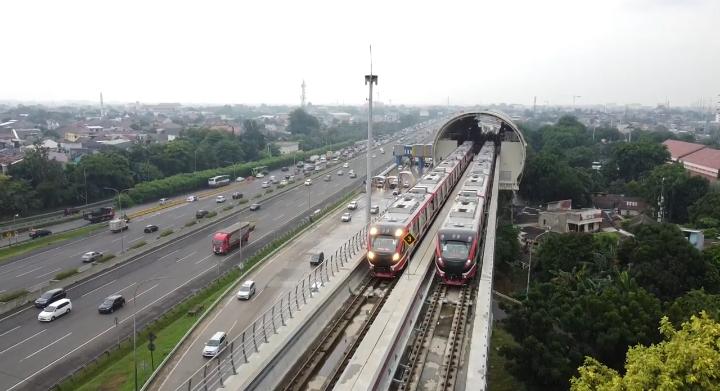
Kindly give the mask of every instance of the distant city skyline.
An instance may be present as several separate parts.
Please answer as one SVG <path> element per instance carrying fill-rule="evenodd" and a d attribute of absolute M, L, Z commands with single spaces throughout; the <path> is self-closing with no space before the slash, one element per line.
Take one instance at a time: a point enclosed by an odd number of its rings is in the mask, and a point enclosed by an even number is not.
<path fill-rule="evenodd" d="M 374 70 L 379 76 L 376 99 L 386 103 L 416 105 L 476 105 L 500 103 L 531 105 L 536 95 L 538 106 L 572 106 L 574 98 L 578 106 L 613 103 L 652 106 L 669 101 L 671 106 L 716 106 L 720 97 L 720 41 L 716 38 L 720 2 L 711 0 L 616 0 L 585 2 L 566 0 L 543 2 L 524 0 L 503 2 L 479 1 L 434 3 L 373 1 L 356 5 L 326 1 L 302 3 L 284 1 L 248 2 L 221 1 L 203 7 L 194 2 L 143 2 L 131 0 L 120 3 L 84 1 L 72 2 L 10 2 L 0 5 L 6 31 L 12 31 L 12 38 L 3 43 L 3 67 L 0 71 L 0 101 L 51 102 L 69 101 L 98 102 L 101 91 L 107 104 L 174 102 L 186 104 L 300 104 L 300 83 L 306 82 L 308 103 L 362 105 L 367 95 L 362 76 L 369 71 L 368 45 L 373 44 Z"/>

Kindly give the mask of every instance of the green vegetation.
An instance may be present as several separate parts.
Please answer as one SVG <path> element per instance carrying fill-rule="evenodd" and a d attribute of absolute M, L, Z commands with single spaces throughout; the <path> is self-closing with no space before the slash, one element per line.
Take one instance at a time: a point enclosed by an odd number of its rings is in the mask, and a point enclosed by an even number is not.
<path fill-rule="evenodd" d="M 98 261 L 98 262 L 103 263 L 115 258 L 116 257 L 115 254 L 111 253 L 105 253 L 107 254 L 103 254 Z"/>
<path fill-rule="evenodd" d="M 165 237 L 170 235 L 174 233 L 174 230 L 172 229 L 165 229 L 160 233 L 159 237 Z"/>
<path fill-rule="evenodd" d="M 239 280 L 255 265 L 265 260 L 268 255 L 282 246 L 311 223 L 306 222 L 284 234 L 259 250 L 244 262 L 244 271 L 233 267 L 222 277 L 174 307 L 170 311 L 138 333 L 138 347 L 137 352 L 139 365 L 139 383 L 144 384 L 152 373 L 152 368 L 148 367 L 151 358 L 147 347 L 147 336 L 150 331 L 157 335 L 155 365 L 159 364 L 170 352 L 195 322 L 197 318 L 188 316 L 186 312 L 199 305 L 204 305 L 205 313 L 212 310 L 211 306 L 220 295 Z M 87 391 L 101 388 L 111 390 L 131 390 L 134 384 L 133 372 L 134 366 L 132 359 L 132 339 L 122 342 L 119 348 L 89 365 L 57 387 L 59 391 L 72 390 Z M 349 195 L 331 206 L 323 210 L 323 214 L 352 198 L 354 194 Z"/>
<path fill-rule="evenodd" d="M 238 202 L 239 205 L 241 205 L 245 204 L 249 202 L 247 199 L 240 199 Z"/>
<path fill-rule="evenodd" d="M 217 216 L 217 212 L 213 211 L 211 211 L 204 217 L 207 218 L 212 218 Z"/>
<path fill-rule="evenodd" d="M 95 232 L 106 228 L 106 225 L 102 224 L 95 224 L 72 230 L 24 242 L 13 246 L 0 249 L 0 264 L 8 260 L 12 257 L 22 255 L 34 250 L 38 249 L 68 240 L 89 235 Z"/>
<path fill-rule="evenodd" d="M 72 269 L 68 269 L 63 271 L 56 274 L 54 278 L 56 280 L 62 280 L 79 273 L 79 271 L 76 267 Z"/>
<path fill-rule="evenodd" d="M 196 224 L 197 222 L 196 220 L 193 220 L 186 222 L 184 226 L 186 227 L 190 227 Z"/>
<path fill-rule="evenodd" d="M 146 241 L 141 241 L 143 240 L 139 241 L 130 246 L 130 249 L 136 249 L 145 246 L 147 244 Z"/>
<path fill-rule="evenodd" d="M 21 290 L 17 290 L 0 294 L 0 302 L 8 302 L 17 298 L 18 298 L 22 297 L 30 293 L 25 289 L 19 289 Z"/>
<path fill-rule="evenodd" d="M 273 192 L 274 190 L 272 188 L 268 188 L 267 190 L 266 188 L 265 194 L 269 194 Z"/>
<path fill-rule="evenodd" d="M 223 207 L 223 211 L 228 211 L 234 208 L 234 205 L 230 204 Z"/>
<path fill-rule="evenodd" d="M 254 199 L 261 198 L 262 196 L 262 194 L 260 193 L 258 193 L 253 196 Z"/>
<path fill-rule="evenodd" d="M 490 380 L 488 383 L 488 391 L 524 391 L 525 387 L 507 372 L 506 367 L 507 359 L 499 353 L 500 349 L 517 346 L 511 335 L 496 323 L 492 331 L 488 367 L 488 377 Z"/>
<path fill-rule="evenodd" d="M 579 377 L 572 377 L 570 390 L 577 391 L 601 390 L 606 391 L 639 390 L 720 390 L 720 379 L 717 366 L 720 359 L 720 349 L 717 342 L 720 338 L 720 325 L 704 313 L 699 316 L 692 316 L 690 320 L 682 324 L 682 329 L 676 330 L 666 316 L 660 322 L 660 330 L 665 340 L 651 346 L 634 346 L 627 351 L 627 360 L 620 371 L 607 366 L 594 358 L 587 357 L 583 366 L 579 368 Z"/>

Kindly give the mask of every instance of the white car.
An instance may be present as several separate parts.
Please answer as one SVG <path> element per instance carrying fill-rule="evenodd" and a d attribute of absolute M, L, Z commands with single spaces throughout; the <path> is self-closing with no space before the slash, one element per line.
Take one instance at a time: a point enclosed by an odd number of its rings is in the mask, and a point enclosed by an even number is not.
<path fill-rule="evenodd" d="M 261 186 L 262 188 L 266 188 L 270 187 L 270 186 L 269 182 L 265 181 L 263 181 Z"/>
<path fill-rule="evenodd" d="M 379 206 L 377 205 L 372 205 L 370 209 L 370 213 L 373 214 L 378 214 L 379 212 Z"/>
<path fill-rule="evenodd" d="M 226 199 L 224 196 L 220 195 L 219 194 L 216 198 L 216 203 L 223 203 L 227 200 Z"/>
<path fill-rule="evenodd" d="M 264 174 L 260 172 L 261 173 L 258 173 L 254 176 L 257 178 L 263 178 L 264 176 Z"/>
<path fill-rule="evenodd" d="M 348 212 L 347 212 L 342 215 L 341 220 L 343 222 L 350 222 L 351 220 L 351 214 Z"/>
<path fill-rule="evenodd" d="M 227 333 L 220 331 L 222 332 L 216 332 L 206 344 L 204 348 L 202 353 L 203 357 L 213 357 L 217 355 L 221 349 L 227 345 Z"/>
<path fill-rule="evenodd" d="M 71 312 L 72 308 L 72 305 L 69 299 L 63 298 L 52 303 L 43 309 L 43 311 L 39 313 L 38 318 L 39 321 L 48 322 L 52 321 L 56 318 Z"/>
<path fill-rule="evenodd" d="M 251 280 L 246 280 L 241 286 L 236 296 L 238 300 L 249 300 L 255 293 L 255 283 Z"/>
<path fill-rule="evenodd" d="M 288 184 L 288 181 L 283 179 L 283 180 L 280 181 L 280 185 L 284 185 L 283 186 Z"/>
<path fill-rule="evenodd" d="M 347 205 L 347 209 L 352 210 L 353 210 L 357 209 L 358 205 L 358 201 L 352 201 Z"/>
<path fill-rule="evenodd" d="M 193 202 L 198 201 L 198 197 L 194 195 L 191 195 L 186 198 L 187 203 L 188 202 Z"/>
<path fill-rule="evenodd" d="M 344 174 L 342 170 L 338 170 L 337 173 L 338 176 L 342 176 Z"/>
<path fill-rule="evenodd" d="M 98 260 L 103 256 L 103 252 L 94 251 L 90 251 L 85 253 L 81 256 L 81 259 L 83 263 L 87 263 L 94 262 Z"/>
<path fill-rule="evenodd" d="M 312 180 L 310 179 L 306 179 L 304 183 L 305 186 L 309 186 L 312 185 Z"/>
<path fill-rule="evenodd" d="M 344 168 L 348 168 L 349 166 L 350 165 L 346 162 L 344 163 L 343 163 L 342 167 Z"/>
<path fill-rule="evenodd" d="M 376 158 L 376 154 L 372 154 L 371 158 L 372 156 L 372 158 Z"/>
<path fill-rule="evenodd" d="M 245 180 L 245 178 L 240 176 L 236 178 L 236 182 L 244 182 Z"/>
<path fill-rule="evenodd" d="M 159 200 L 159 204 L 161 205 L 165 205 L 169 200 L 166 198 L 162 198 Z"/>

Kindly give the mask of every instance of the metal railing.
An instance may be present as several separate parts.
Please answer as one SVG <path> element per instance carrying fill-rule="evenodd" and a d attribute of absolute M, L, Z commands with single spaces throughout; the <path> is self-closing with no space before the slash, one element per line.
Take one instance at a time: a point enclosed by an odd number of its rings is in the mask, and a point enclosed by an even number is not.
<path fill-rule="evenodd" d="M 340 270 L 356 256 L 364 250 L 366 243 L 366 226 L 345 242 L 326 260 L 303 277 L 295 286 L 284 293 L 281 298 L 219 351 L 217 355 L 196 371 L 175 390 L 199 391 L 213 390 L 224 385 L 224 381 L 229 377 L 237 374 L 238 367 L 247 363 L 250 356 L 259 352 L 259 346 L 265 343 L 293 318 L 303 305 L 307 304 Z"/>

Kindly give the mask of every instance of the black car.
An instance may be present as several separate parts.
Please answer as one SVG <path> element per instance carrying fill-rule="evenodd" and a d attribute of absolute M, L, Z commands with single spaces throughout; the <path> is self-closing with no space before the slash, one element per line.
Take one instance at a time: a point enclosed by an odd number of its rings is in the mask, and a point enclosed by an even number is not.
<path fill-rule="evenodd" d="M 242 199 L 243 197 L 243 193 L 238 192 L 234 192 L 232 195 L 232 198 L 233 200 L 238 199 Z"/>
<path fill-rule="evenodd" d="M 285 172 L 290 170 L 289 169 L 289 168 L 285 166 L 281 168 L 281 171 Z"/>
<path fill-rule="evenodd" d="M 316 266 L 321 264 L 324 260 L 324 252 L 320 251 L 322 252 L 311 254 L 310 259 L 310 265 L 312 266 Z"/>
<path fill-rule="evenodd" d="M 299 161 L 294 165 L 298 168 L 303 168 L 304 164 L 304 162 L 303 161 Z"/>
<path fill-rule="evenodd" d="M 144 232 L 146 233 L 150 233 L 158 231 L 159 227 L 158 226 L 153 224 L 149 224 L 144 228 Z"/>
<path fill-rule="evenodd" d="M 118 295 L 114 295 L 108 296 L 98 308 L 99 313 L 103 314 L 106 313 L 112 313 L 116 310 L 124 306 L 125 300 L 122 295 Z"/>
<path fill-rule="evenodd" d="M 261 207 L 261 205 L 257 203 L 255 203 L 251 205 L 249 209 L 251 211 L 255 211 L 260 209 Z"/>
<path fill-rule="evenodd" d="M 196 218 L 199 219 L 204 217 L 210 213 L 206 210 L 198 210 L 196 213 Z"/>
<path fill-rule="evenodd" d="M 61 288 L 56 289 L 48 290 L 39 297 L 34 303 L 37 308 L 44 308 L 50 304 L 56 301 L 61 299 L 66 298 L 67 295 L 65 290 Z"/>
<path fill-rule="evenodd" d="M 29 236 L 33 239 L 50 235 L 53 233 L 49 230 L 45 229 L 36 229 L 30 231 Z"/>

